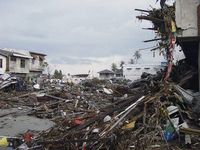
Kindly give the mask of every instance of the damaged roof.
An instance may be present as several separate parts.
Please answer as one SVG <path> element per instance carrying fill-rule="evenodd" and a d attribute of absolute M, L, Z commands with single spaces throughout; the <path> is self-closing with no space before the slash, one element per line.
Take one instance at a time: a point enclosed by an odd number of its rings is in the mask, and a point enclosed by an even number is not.
<path fill-rule="evenodd" d="M 46 56 L 46 54 L 35 52 L 30 51 L 31 56 L 33 53 L 33 55 L 37 55 Z"/>
<path fill-rule="evenodd" d="M 106 69 L 104 70 L 103 70 L 97 73 L 102 74 L 114 74 L 114 72 L 110 70 Z"/>
<path fill-rule="evenodd" d="M 30 52 L 26 50 L 21 50 L 11 49 L 3 48 L 5 49 L 0 49 L 0 55 L 7 56 L 5 57 L 12 56 L 24 58 L 28 58 L 29 59 L 34 58 L 35 55 L 39 55 L 40 59 L 44 60 L 44 57 L 47 55 L 45 54 L 34 52 Z"/>
<path fill-rule="evenodd" d="M 11 55 L 11 52 L 0 49 L 0 55 L 7 57 Z"/>

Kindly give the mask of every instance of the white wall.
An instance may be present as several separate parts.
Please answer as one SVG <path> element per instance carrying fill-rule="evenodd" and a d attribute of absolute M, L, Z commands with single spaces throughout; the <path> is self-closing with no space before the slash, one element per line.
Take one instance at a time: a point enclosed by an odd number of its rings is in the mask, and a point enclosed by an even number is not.
<path fill-rule="evenodd" d="M 21 68 L 21 64 L 20 66 L 21 62 L 21 58 L 16 58 L 16 61 L 11 61 L 10 59 L 9 64 L 9 71 L 15 73 L 29 73 L 30 63 L 30 59 L 25 59 L 25 68 Z"/>
<path fill-rule="evenodd" d="M 197 18 L 197 8 L 200 3 L 200 0 L 176 0 L 176 23 L 179 28 L 184 29 L 182 33 L 183 34 L 178 36 L 182 36 L 185 37 L 190 36 L 196 36 L 198 35 Z"/>
<path fill-rule="evenodd" d="M 4 74 L 6 70 L 6 57 L 1 55 L 0 54 L 0 59 L 2 59 L 2 68 L 0 68 L 0 74 Z"/>
<path fill-rule="evenodd" d="M 30 69 L 33 70 L 42 70 L 45 68 L 42 66 L 43 64 L 44 63 L 39 60 L 39 56 L 36 56 L 38 57 L 34 59 L 34 62 L 32 58 L 30 61 Z"/>
<path fill-rule="evenodd" d="M 137 79 L 140 79 L 143 72 L 146 72 L 152 74 L 156 74 L 157 71 L 160 71 L 161 67 L 162 69 L 161 65 L 147 64 L 127 64 L 129 65 L 124 65 L 123 68 L 123 73 L 125 78 L 133 81 Z"/>

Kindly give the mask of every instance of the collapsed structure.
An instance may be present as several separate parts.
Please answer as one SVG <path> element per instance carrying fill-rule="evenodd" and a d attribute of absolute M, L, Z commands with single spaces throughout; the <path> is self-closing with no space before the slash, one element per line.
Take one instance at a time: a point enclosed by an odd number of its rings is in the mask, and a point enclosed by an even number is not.
<path fill-rule="evenodd" d="M 156 38 L 151 40 L 143 41 L 146 42 L 158 41 L 158 45 L 154 47 L 151 51 L 159 50 L 166 58 L 168 62 L 168 65 L 165 77 L 165 80 L 167 80 L 172 70 L 173 60 L 173 56 L 175 45 L 176 44 L 180 46 L 186 58 L 185 60 L 186 64 L 193 68 L 193 69 L 197 73 L 193 73 L 193 78 L 190 79 L 193 81 L 193 85 L 187 88 L 198 90 L 200 86 L 199 81 L 199 61 L 200 57 L 199 56 L 199 24 L 199 10 L 200 0 L 193 0 L 189 1 L 183 0 L 176 0 L 172 7 L 165 4 L 165 0 L 161 0 L 161 9 L 157 9 L 147 10 L 136 9 L 137 11 L 141 11 L 147 15 L 136 16 L 138 19 L 147 20 L 151 21 L 153 24 L 153 28 L 144 28 L 150 30 L 154 30 L 156 34 Z"/>

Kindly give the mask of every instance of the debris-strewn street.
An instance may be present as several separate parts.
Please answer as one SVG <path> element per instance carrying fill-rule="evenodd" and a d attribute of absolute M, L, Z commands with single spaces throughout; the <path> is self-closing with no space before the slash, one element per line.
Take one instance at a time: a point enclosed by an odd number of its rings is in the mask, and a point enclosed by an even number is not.
<path fill-rule="evenodd" d="M 200 1 L 196 2 L 192 1 L 190 7 L 195 8 L 197 24 L 195 29 L 189 25 L 194 23 L 183 23 L 188 19 L 183 16 L 190 12 L 184 9 L 189 2 L 185 0 L 178 0 L 171 5 L 166 4 L 166 0 L 160 0 L 158 8 L 151 8 L 146 10 L 139 8 L 135 9 L 136 12 L 142 13 L 136 17 L 138 20 L 149 21 L 154 26 L 147 28 L 142 28 L 146 30 L 155 31 L 156 35 L 155 38 L 143 41 L 146 43 L 153 42 L 158 42 L 156 46 L 151 48 L 153 52 L 157 51 L 165 57 L 166 61 L 163 65 L 139 64 L 138 61 L 141 55 L 139 50 L 135 52 L 134 57 L 127 66 L 123 61 L 118 69 L 115 63 L 112 63 L 112 70 L 105 69 L 99 72 L 99 77 L 90 77 L 90 71 L 86 74 L 64 75 L 71 78 L 64 81 L 64 76 L 61 70 L 55 69 L 54 75 L 43 73 L 48 64 L 45 60 L 46 54 L 30 51 L 19 51 L 12 49 L 0 49 L 0 71 L 4 71 L 0 76 L 0 150 L 112 150 L 200 150 L 200 91 L 200 51 L 199 47 L 200 31 Z M 175 49 L 179 46 L 185 57 L 174 63 Z M 133 78 L 128 80 L 128 76 Z M 178 14 L 179 11 L 183 13 Z"/>
<path fill-rule="evenodd" d="M 6 112 L 1 113 L 0 131 L 6 135 L 6 130 L 15 130 L 14 134 L 8 136 L 6 141 L 2 136 L 0 144 L 6 144 L 19 149 L 50 149 L 186 149 L 190 148 L 195 149 L 199 149 L 199 136 L 200 132 L 199 127 L 199 112 L 198 102 L 199 94 L 185 90 L 179 86 L 179 83 L 187 82 L 189 78 L 185 81 L 186 76 L 191 77 L 192 73 L 188 74 L 189 69 L 185 74 L 184 78 L 181 78 L 177 83 L 171 82 L 163 83 L 163 73 L 159 72 L 157 75 L 143 74 L 141 79 L 131 83 L 127 83 L 126 81 L 113 83 L 108 81 L 95 79 L 91 80 L 86 80 L 76 85 L 62 84 L 47 84 L 43 90 L 23 92 L 19 92 L 1 93 L 1 110 Z M 26 126 L 27 122 L 31 122 L 31 126 Z M 37 118 L 42 119 L 41 121 L 33 121 Z M 30 127 L 35 130 L 29 130 Z M 9 122 L 13 122 L 11 125 Z M 45 125 L 45 128 L 41 127 Z"/>

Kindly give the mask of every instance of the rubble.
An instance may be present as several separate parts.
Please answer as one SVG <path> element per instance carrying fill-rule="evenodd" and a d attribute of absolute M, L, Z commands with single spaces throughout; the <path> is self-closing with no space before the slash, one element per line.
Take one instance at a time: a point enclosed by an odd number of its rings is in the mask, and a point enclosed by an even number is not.
<path fill-rule="evenodd" d="M 142 19 L 151 20 L 154 25 L 153 30 L 157 30 L 160 37 L 152 40 L 148 40 L 148 42 L 157 40 L 161 40 L 160 44 L 158 48 L 163 49 L 164 47 L 167 56 L 168 64 L 165 71 L 161 71 L 154 75 L 143 73 L 141 79 L 131 82 L 127 81 L 116 81 L 92 79 L 92 80 L 87 79 L 77 84 L 68 83 L 64 84 L 47 82 L 41 86 L 36 83 L 31 90 L 26 91 L 20 90 L 21 91 L 14 90 L 8 93 L 2 90 L 0 100 L 0 109 L 8 111 L 7 113 L 0 114 L 0 130 L 10 124 L 5 121 L 11 118 L 16 124 L 18 118 L 24 117 L 50 121 L 53 125 L 41 130 L 33 128 L 24 128 L 24 121 L 28 121 L 28 119 L 20 120 L 22 130 L 18 130 L 12 135 L 1 135 L 0 140 L 0 147 L 24 150 L 33 149 L 42 150 L 95 149 L 113 149 L 120 150 L 124 149 L 147 150 L 160 149 L 175 150 L 186 149 L 200 150 L 200 128 L 200 108 L 199 93 L 193 89 L 190 81 L 197 72 L 193 67 L 185 65 L 183 61 L 173 67 L 172 58 L 176 35 L 175 37 L 176 28 L 174 24 L 174 6 L 165 6 L 165 1 L 161 0 L 162 9 L 154 9 L 150 11 L 140 10 L 148 14 L 137 18 Z M 2 78 L 1 89 L 4 89 L 4 83 L 7 79 Z M 35 126 L 39 125 L 34 122 L 31 123 Z M 35 122 L 40 123 L 40 121 Z"/>
<path fill-rule="evenodd" d="M 1 116 L 1 120 L 4 117 L 16 117 L 22 115 L 26 115 L 43 119 L 49 119 L 55 124 L 47 130 L 39 131 L 28 131 L 33 137 L 27 142 L 22 142 L 17 149 L 26 149 L 30 148 L 43 149 L 118 149 L 172 149 L 187 149 L 188 145 L 194 149 L 199 149 L 198 139 L 199 133 L 199 119 L 196 114 L 197 110 L 192 106 L 195 101 L 195 96 L 197 99 L 199 94 L 188 92 L 175 83 L 167 83 L 167 85 L 163 83 L 163 73 L 159 72 L 157 75 L 143 74 L 141 79 L 133 82 L 130 84 L 126 83 L 116 84 L 109 82 L 101 82 L 92 80 L 88 80 L 83 85 L 83 82 L 77 85 L 65 85 L 60 88 L 54 88 L 55 85 L 44 88 L 44 90 L 26 92 L 22 93 L 16 92 L 15 96 L 3 92 L 1 98 L 1 106 L 7 104 L 7 108 L 16 108 L 18 112 L 23 110 L 23 113 L 10 112 Z M 11 136 L 23 139 L 27 132 L 23 131 Z M 172 112 L 179 113 L 175 115 L 171 112 L 172 108 L 177 108 Z M 0 109 L 8 109 L 2 107 Z M 7 135 L 1 135 L 5 137 Z"/>

